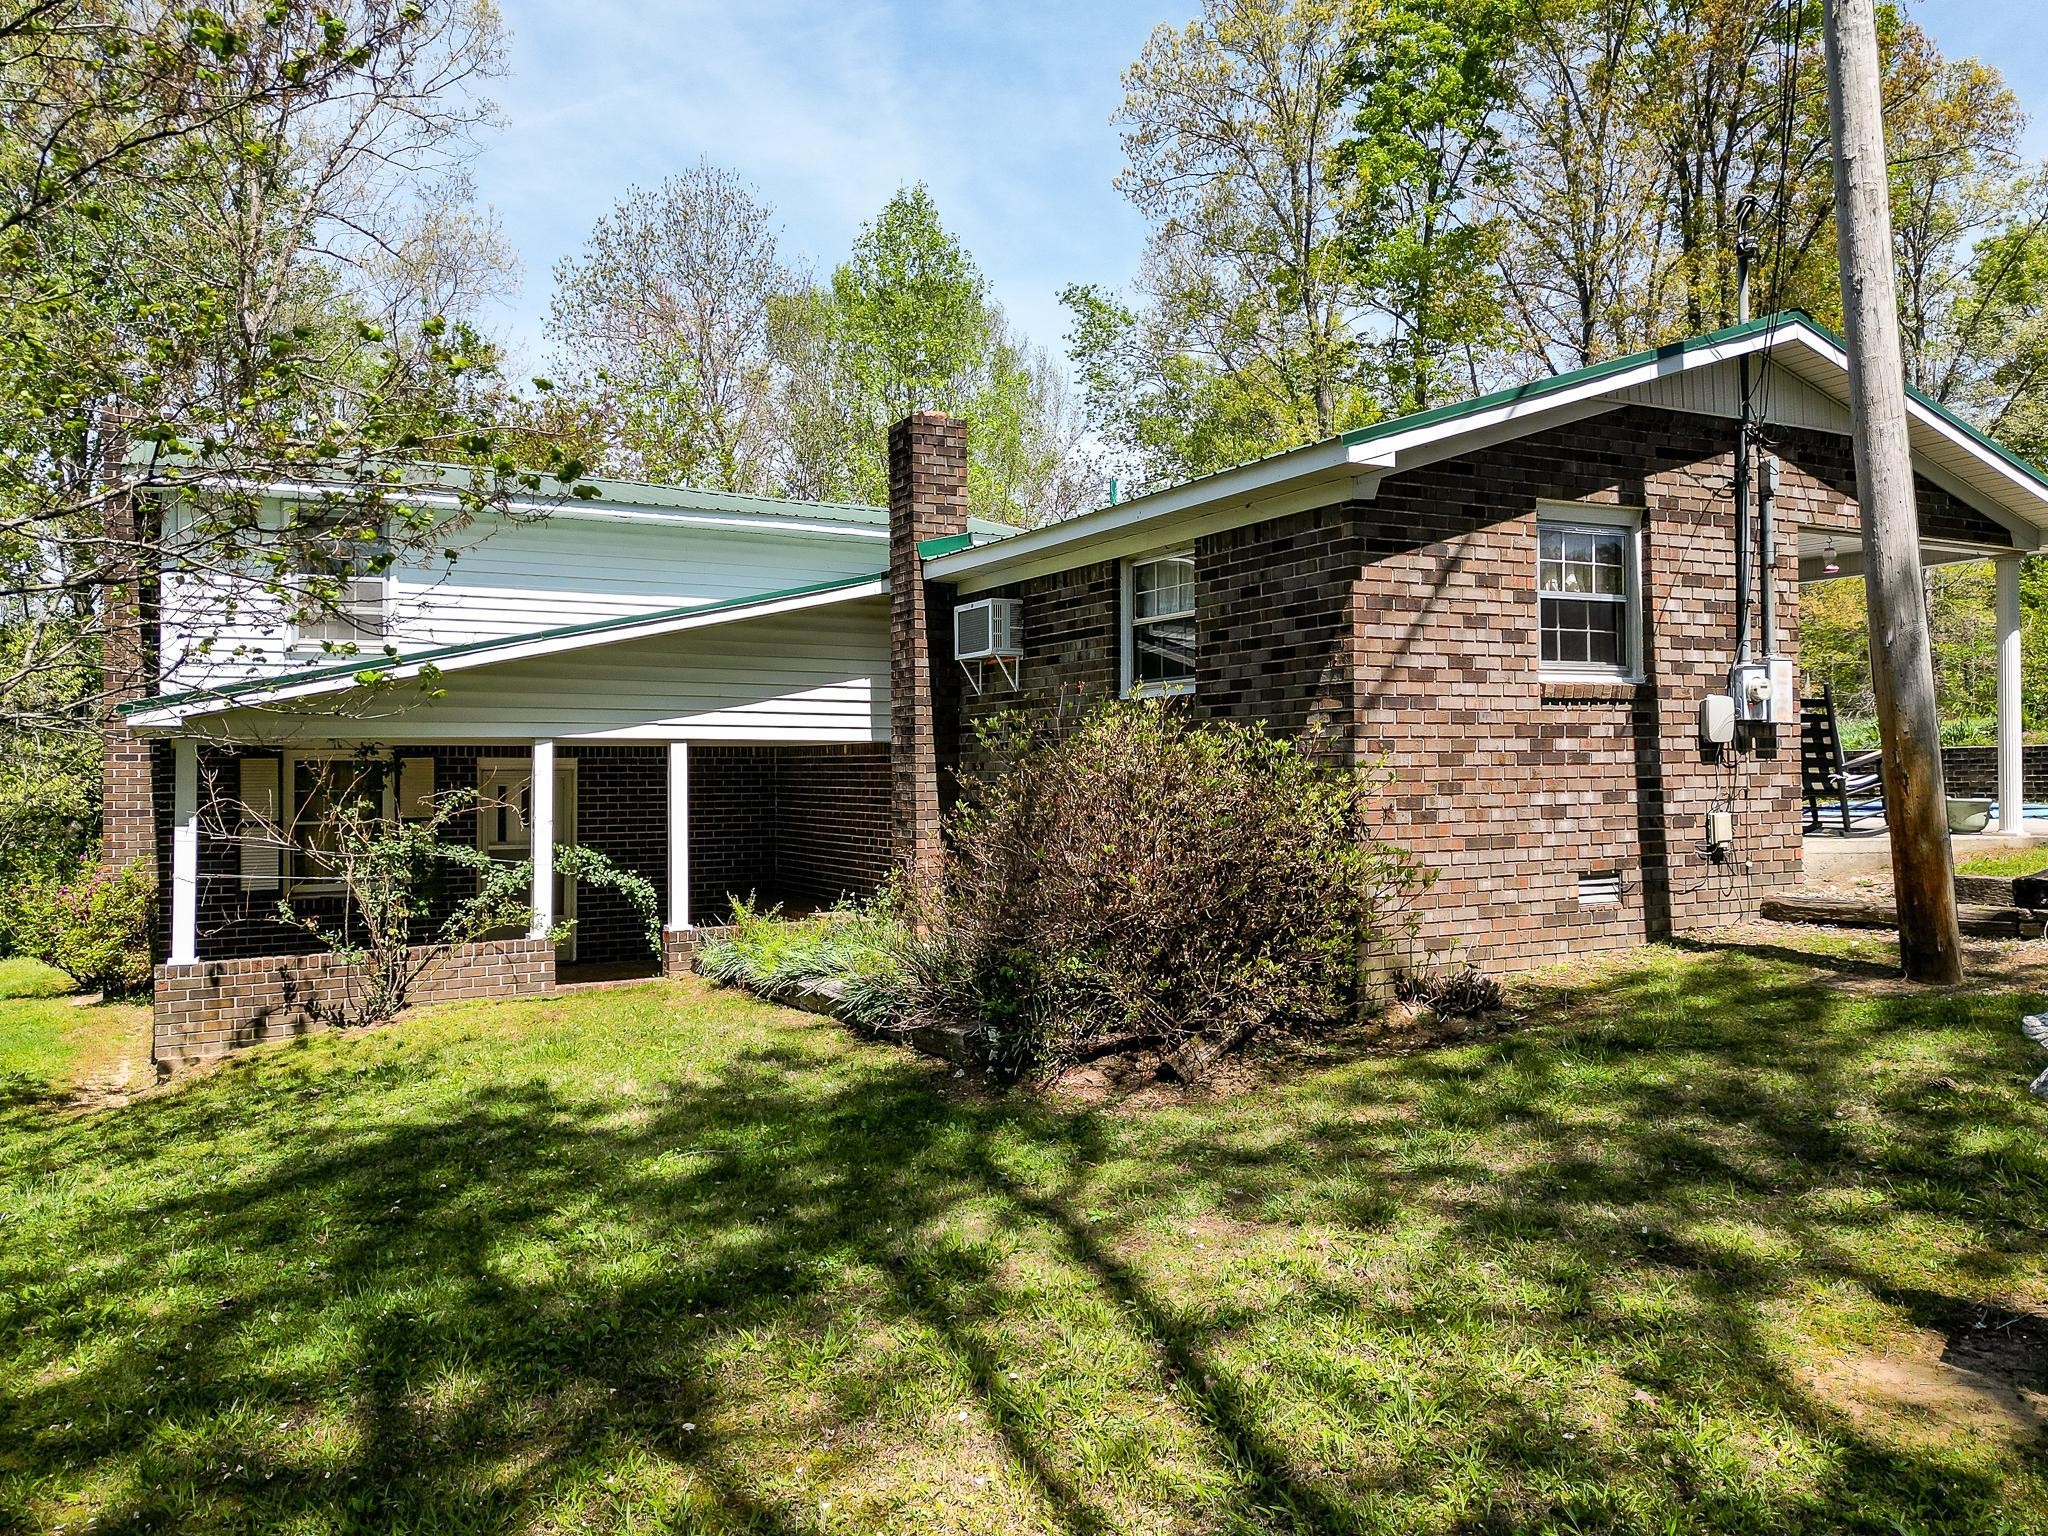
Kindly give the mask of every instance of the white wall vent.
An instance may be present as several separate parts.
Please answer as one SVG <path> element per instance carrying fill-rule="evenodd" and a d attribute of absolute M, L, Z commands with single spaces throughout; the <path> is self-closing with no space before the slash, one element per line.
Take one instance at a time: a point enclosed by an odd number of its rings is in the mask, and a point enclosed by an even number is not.
<path fill-rule="evenodd" d="M 1618 870 L 1580 873 L 1577 879 L 1577 898 L 1580 905 L 1618 905 L 1622 895 L 1622 877 Z"/>

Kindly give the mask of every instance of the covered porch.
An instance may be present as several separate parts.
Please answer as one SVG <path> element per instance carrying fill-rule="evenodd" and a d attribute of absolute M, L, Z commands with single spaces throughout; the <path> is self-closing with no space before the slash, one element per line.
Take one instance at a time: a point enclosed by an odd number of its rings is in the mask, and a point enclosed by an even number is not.
<path fill-rule="evenodd" d="M 1991 801 L 1991 818 L 1979 832 L 1952 832 L 1957 860 L 2048 842 L 2048 748 L 2037 748 L 2031 776 L 2024 739 L 2024 665 L 2021 593 L 2022 569 L 2038 534 L 2015 529 L 2011 545 L 1922 537 L 1919 556 L 1923 572 L 1969 562 L 1989 561 L 1993 571 L 1991 612 L 1996 672 L 1993 744 L 1943 747 L 1944 775 L 1950 800 Z M 1831 801 L 1821 806 L 1816 824 L 1810 795 L 1804 801 L 1803 862 L 1808 882 L 1852 879 L 1889 868 L 1888 838 L 1881 785 L 1849 790 L 1845 807 Z M 1815 584 L 1861 577 L 1865 563 L 1860 534 L 1837 527 L 1807 526 L 1799 534 L 1799 578 L 1803 598 Z M 1816 742 L 1812 721 L 1813 686 L 1803 680 L 1801 692 L 1809 704 L 1804 753 L 1825 749 L 1848 769 L 1851 786 L 1878 768 L 1875 746 L 1860 751 L 1844 748 L 1838 739 Z M 1808 660 L 1802 638 L 1802 667 Z"/>
<path fill-rule="evenodd" d="M 433 961 L 414 1001 L 547 991 L 578 976 L 648 975 L 685 968 L 702 925 L 723 923 L 737 900 L 811 907 L 875 890 L 892 866 L 886 603 L 870 580 L 820 591 L 471 646 L 366 671 L 334 668 L 139 705 L 128 721 L 154 741 L 160 887 L 166 895 L 156 1010 L 158 1059 L 184 1062 L 324 1025 L 325 997 L 350 981 L 331 944 L 278 910 L 345 929 L 350 903 L 326 836 L 338 778 L 388 822 L 425 819 L 446 808 L 435 837 L 532 870 L 524 931 L 496 931 Z M 566 879 L 555 858 L 562 847 L 588 848 L 655 891 L 662 953 L 653 954 L 640 910 L 617 891 Z M 425 895 L 419 944 L 476 885 L 459 867 Z"/>

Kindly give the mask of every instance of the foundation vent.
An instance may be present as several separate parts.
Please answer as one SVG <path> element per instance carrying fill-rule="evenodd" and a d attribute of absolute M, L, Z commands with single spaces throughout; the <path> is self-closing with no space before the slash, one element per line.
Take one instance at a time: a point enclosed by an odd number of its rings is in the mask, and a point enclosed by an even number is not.
<path fill-rule="evenodd" d="M 1619 905 L 1622 893 L 1622 877 L 1618 870 L 1580 873 L 1577 880 L 1577 898 L 1580 905 Z"/>

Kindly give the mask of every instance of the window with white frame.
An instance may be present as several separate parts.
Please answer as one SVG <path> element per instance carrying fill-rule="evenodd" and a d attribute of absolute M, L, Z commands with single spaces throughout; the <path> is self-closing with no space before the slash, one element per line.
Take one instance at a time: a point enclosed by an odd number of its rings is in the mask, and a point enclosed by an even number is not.
<path fill-rule="evenodd" d="M 359 807 L 358 814 L 384 815 L 386 764 L 353 756 L 290 754 L 284 760 L 284 826 L 289 842 L 286 873 L 289 885 L 299 889 L 339 889 L 340 882 L 334 859 L 339 848 L 340 819 L 345 807 Z"/>
<path fill-rule="evenodd" d="M 383 639 L 388 627 L 388 612 L 390 547 L 381 534 L 340 516 L 323 520 L 315 511 L 301 512 L 296 587 L 299 610 L 294 627 L 296 640 L 300 645 L 348 648 Z"/>
<path fill-rule="evenodd" d="M 1637 534 L 1632 516 L 1626 523 L 1579 509 L 1560 511 L 1539 516 L 1538 584 L 1541 667 L 1545 672 L 1630 677 L 1637 668 Z"/>
<path fill-rule="evenodd" d="M 1126 693 L 1137 695 L 1191 692 L 1195 679 L 1195 570 L 1192 552 L 1182 551 L 1129 561 L 1125 567 L 1124 681 Z"/>

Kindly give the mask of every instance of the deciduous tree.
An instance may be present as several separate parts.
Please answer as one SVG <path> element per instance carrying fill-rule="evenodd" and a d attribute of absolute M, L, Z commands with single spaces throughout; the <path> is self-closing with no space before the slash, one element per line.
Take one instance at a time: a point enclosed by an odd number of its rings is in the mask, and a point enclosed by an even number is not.
<path fill-rule="evenodd" d="M 770 485 L 777 448 L 770 408 L 770 325 L 775 305 L 803 281 L 781 260 L 772 213 L 749 185 L 732 173 L 702 161 L 650 191 L 634 189 L 600 219 L 581 253 L 557 265 L 549 328 L 558 353 L 560 381 L 602 403 L 620 472 L 648 479 L 682 481 L 735 491 L 760 492 Z"/>

